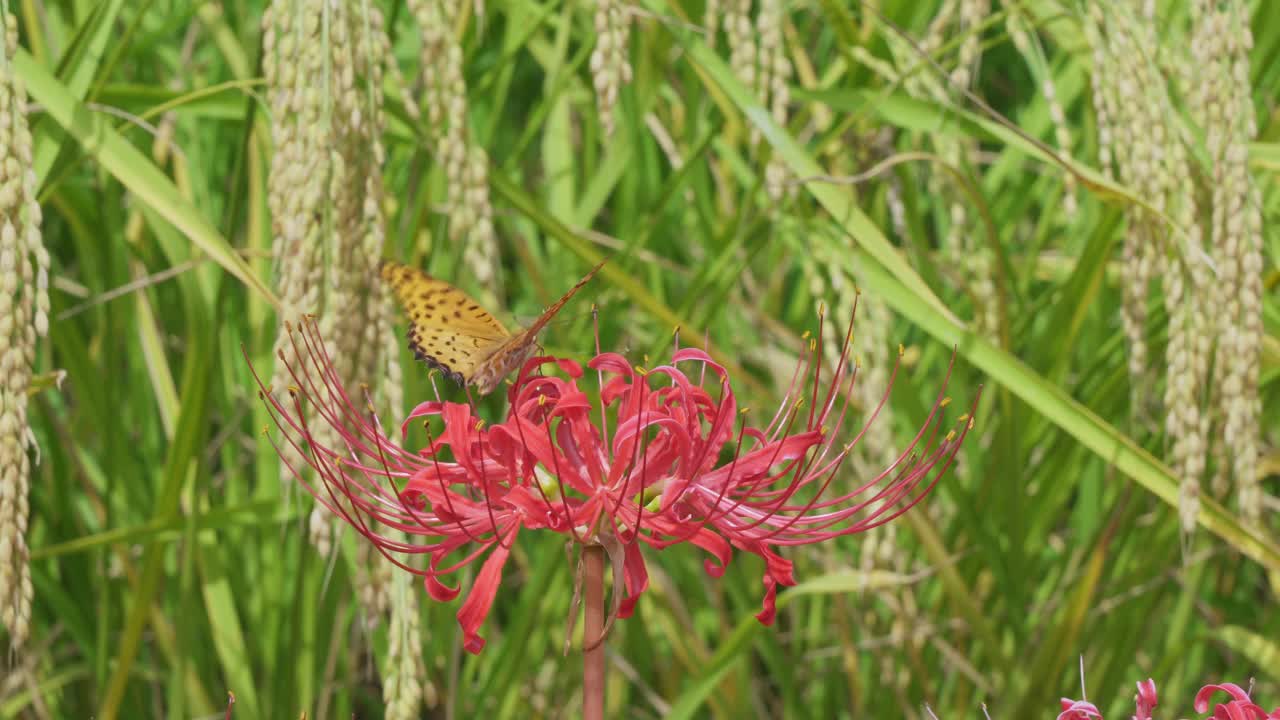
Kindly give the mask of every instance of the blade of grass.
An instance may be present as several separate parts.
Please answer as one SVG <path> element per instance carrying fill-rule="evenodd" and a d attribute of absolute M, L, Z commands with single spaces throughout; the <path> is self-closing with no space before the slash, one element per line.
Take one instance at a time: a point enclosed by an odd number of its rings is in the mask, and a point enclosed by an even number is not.
<path fill-rule="evenodd" d="M 706 84 L 715 86 L 730 98 L 739 111 L 763 134 L 776 153 L 785 158 L 797 177 L 807 178 L 826 174 L 789 133 L 774 122 L 767 108 L 763 107 L 750 91 L 738 81 L 725 61 L 708 48 L 693 32 L 681 26 L 668 25 L 667 30 L 673 34 Z M 827 211 L 849 230 L 852 237 L 916 295 L 932 305 L 942 316 L 954 319 L 950 312 L 909 264 L 898 249 L 890 244 L 858 206 L 846 188 L 828 183 L 805 183 L 806 188 Z M 652 11 L 661 12 L 665 4 L 660 0 L 645 0 Z"/>
<path fill-rule="evenodd" d="M 1043 415 L 1172 507 L 1177 507 L 1178 483 L 1168 468 L 1103 419 L 1076 401 L 1063 389 L 1049 382 L 1015 357 L 976 336 L 949 311 L 858 206 L 848 187 L 826 183 L 805 183 L 805 187 L 859 245 L 855 251 L 871 290 L 878 292 L 887 304 L 941 342 L 958 346 L 962 355 Z M 783 128 L 779 128 L 747 89 L 740 84 L 726 64 L 687 29 L 668 25 L 702 74 L 721 88 L 765 137 L 798 177 L 824 175 L 823 170 Z M 1197 522 L 1243 553 L 1274 570 L 1280 570 L 1280 544 L 1241 525 L 1221 505 L 1205 497 Z M 1008 142 L 1021 141 L 1019 136 L 984 119 L 974 119 Z M 661 0 L 645 0 L 654 12 L 662 11 Z"/>
<path fill-rule="evenodd" d="M 1179 483 L 1170 469 L 1105 420 L 1070 396 L 1066 390 L 1048 381 L 1017 358 L 995 347 L 966 328 L 936 313 L 926 301 L 916 297 L 871 258 L 856 251 L 855 256 L 866 279 L 868 289 L 878 294 L 896 311 L 945 344 L 958 346 L 959 353 L 1050 421 L 1171 507 L 1177 508 Z M 1280 548 L 1274 540 L 1242 525 L 1220 504 L 1204 496 L 1197 520 L 1198 524 L 1218 536 L 1234 548 L 1274 571 L 1280 571 Z"/>
<path fill-rule="evenodd" d="M 1233 650 L 1247 657 L 1253 665 L 1261 670 L 1263 674 L 1274 680 L 1280 680 L 1280 644 L 1273 638 L 1266 637 L 1243 627 L 1233 625 L 1220 628 L 1215 632 L 1215 638 Z"/>
<path fill-rule="evenodd" d="M 84 99 L 100 66 L 108 43 L 115 38 L 114 25 L 124 4 L 123 0 L 111 0 L 97 5 L 78 30 L 72 45 L 67 50 L 59 63 L 57 75 L 65 80 L 65 86 L 72 97 L 79 101 Z M 57 133 L 41 132 L 34 137 L 35 144 L 33 166 L 38 178 L 44 180 L 61 150 L 65 136 Z"/>
<path fill-rule="evenodd" d="M 547 213 L 494 165 L 490 179 L 491 185 L 498 195 L 537 224 L 542 230 L 562 243 L 576 255 L 592 265 L 606 259 L 589 241 L 579 236 L 559 220 Z M 666 324 L 672 327 L 691 327 L 690 323 L 673 312 L 670 308 L 655 297 L 638 281 L 626 272 L 610 263 L 606 263 L 600 272 L 614 285 L 619 287 L 639 305 Z M 743 378 L 746 382 L 758 386 L 758 382 L 722 351 L 712 346 L 709 351 L 713 358 L 727 369 L 731 375 Z"/>
<path fill-rule="evenodd" d="M 666 716 L 666 720 L 682 720 L 697 717 L 696 712 L 716 690 L 724 676 L 741 661 L 749 657 L 751 644 L 764 628 L 752 613 L 741 618 L 732 631 L 724 635 L 724 641 L 699 675 L 691 681 L 692 686 L 679 695 Z M 845 594 L 852 592 L 872 593 L 909 583 L 909 577 L 898 574 L 876 571 L 866 573 L 854 571 L 837 573 L 797 584 L 778 596 L 776 610 L 780 614 L 796 599 L 814 595 Z"/>
<path fill-rule="evenodd" d="M 102 167 L 166 220 L 184 232 L 188 239 L 244 284 L 274 305 L 279 306 L 273 292 L 259 279 L 195 207 L 183 199 L 173 184 L 151 161 L 111 128 L 103 118 L 75 100 L 66 87 L 24 51 L 20 50 L 14 58 L 15 68 L 25 79 L 30 94 L 58 124 L 82 145 L 86 153 L 96 159 Z"/>

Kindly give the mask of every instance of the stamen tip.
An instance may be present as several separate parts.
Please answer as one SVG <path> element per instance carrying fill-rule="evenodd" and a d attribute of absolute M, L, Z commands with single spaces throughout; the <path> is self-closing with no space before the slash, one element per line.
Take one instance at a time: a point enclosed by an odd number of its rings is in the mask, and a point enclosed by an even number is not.
<path fill-rule="evenodd" d="M 940 403 L 940 408 L 944 408 L 951 405 L 952 399 L 948 396 L 943 398 L 943 399 Z"/>
<path fill-rule="evenodd" d="M 898 347 L 898 354 L 900 358 L 904 356 L 905 354 L 905 347 L 904 345 L 900 343 Z"/>

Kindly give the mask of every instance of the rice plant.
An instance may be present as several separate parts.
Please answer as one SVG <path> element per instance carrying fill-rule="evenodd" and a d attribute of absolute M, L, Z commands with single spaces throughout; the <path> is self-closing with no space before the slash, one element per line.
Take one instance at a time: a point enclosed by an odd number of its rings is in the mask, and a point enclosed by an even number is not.
<path fill-rule="evenodd" d="M 817 0 L 509 0 L 229 0 L 206 2 L 6 2 L 0 82 L 0 645 L 0 717 L 647 718 L 1268 717 L 1280 696 L 1280 342 L 1280 113 L 1280 18 L 1264 0 Z"/>

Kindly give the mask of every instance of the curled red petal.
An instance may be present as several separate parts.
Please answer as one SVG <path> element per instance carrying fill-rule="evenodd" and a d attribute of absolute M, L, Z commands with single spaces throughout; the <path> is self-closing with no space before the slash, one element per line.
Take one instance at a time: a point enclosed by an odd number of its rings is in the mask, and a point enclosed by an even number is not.
<path fill-rule="evenodd" d="M 587 363 L 587 367 L 591 369 L 621 375 L 630 376 L 633 372 L 630 364 L 625 357 L 617 353 L 610 352 L 606 352 L 598 355 Z"/>
<path fill-rule="evenodd" d="M 1099 720 L 1103 720 L 1103 716 L 1094 704 L 1083 701 L 1073 701 L 1062 699 L 1063 711 L 1057 716 L 1057 720 L 1086 720 L 1089 718 L 1096 718 Z"/>
<path fill-rule="evenodd" d="M 405 504 L 420 510 L 428 503 L 434 504 L 441 501 L 449 486 L 465 481 L 468 477 L 465 471 L 454 464 L 441 462 L 424 466 L 413 474 L 400 492 L 401 499 Z M 446 506 L 435 509 L 447 511 L 450 507 Z"/>
<path fill-rule="evenodd" d="M 564 394 L 558 398 L 555 404 L 554 414 L 561 415 L 577 410 L 585 411 L 589 412 L 592 408 L 592 404 L 587 395 L 573 386 L 569 386 Z"/>
<path fill-rule="evenodd" d="M 646 516 L 652 529 L 674 539 L 664 540 L 649 538 L 648 543 L 659 549 L 675 544 L 687 542 L 702 549 L 712 556 L 704 561 L 704 569 L 707 574 L 715 579 L 721 577 L 732 558 L 732 547 L 726 539 L 704 527 L 697 525 L 690 528 L 667 517 L 650 517 Z"/>
<path fill-rule="evenodd" d="M 741 455 L 737 459 L 699 477 L 697 481 L 698 487 L 707 489 L 701 496 L 705 498 L 726 495 L 736 489 L 743 488 L 752 491 L 760 489 L 755 487 L 757 480 L 774 468 L 802 457 L 824 439 L 820 431 L 808 431 L 795 434 L 761 446 Z M 671 498 L 663 498 L 669 502 Z"/>
<path fill-rule="evenodd" d="M 560 370 L 574 379 L 582 377 L 582 368 L 575 360 L 542 355 L 529 357 L 524 363 L 517 375 L 516 381 L 509 389 L 507 395 L 509 402 L 514 404 L 519 394 L 532 383 L 536 383 L 541 378 L 534 375 L 534 371 L 544 365 L 555 364 Z"/>
<path fill-rule="evenodd" d="M 734 545 L 746 552 L 758 555 L 765 561 L 766 571 L 763 580 L 766 590 L 761 612 L 756 615 L 757 620 L 767 626 L 772 624 L 776 611 L 776 593 L 778 585 L 791 586 L 796 584 L 794 576 L 794 564 L 771 550 L 764 543 L 752 541 L 735 541 Z"/>
<path fill-rule="evenodd" d="M 571 516 L 573 508 L 581 503 L 576 500 L 568 503 L 569 511 L 564 510 L 566 504 L 559 499 L 551 499 L 539 492 L 523 486 L 513 488 L 504 497 L 504 501 L 522 512 L 522 526 L 527 529 L 547 528 L 553 531 L 562 532 L 567 530 L 568 520 L 567 516 Z"/>
<path fill-rule="evenodd" d="M 513 525 L 508 532 L 504 534 L 502 541 L 497 543 L 483 565 L 456 616 L 464 635 L 463 647 L 468 653 L 477 654 L 484 648 L 485 640 L 478 633 L 478 629 L 483 623 L 492 607 L 500 583 L 502 570 L 509 556 L 518 525 Z"/>
<path fill-rule="evenodd" d="M 1152 720 L 1152 709 L 1157 706 L 1158 702 L 1156 687 L 1154 680 L 1150 679 L 1136 683 L 1137 687 L 1137 694 L 1135 698 L 1136 709 L 1134 720 Z"/>
<path fill-rule="evenodd" d="M 614 377 L 604 383 L 600 391 L 601 400 L 605 406 L 612 406 L 615 400 L 630 393 L 632 389 L 632 383 L 630 377 Z"/>
<path fill-rule="evenodd" d="M 401 426 L 401 431 L 402 437 L 407 435 L 410 423 L 419 418 L 429 416 L 439 416 L 443 407 L 443 403 L 438 401 L 427 401 L 418 404 L 406 417 Z"/>
<path fill-rule="evenodd" d="M 619 610 L 619 618 L 626 618 L 631 616 L 640 597 L 647 588 L 649 582 L 646 565 L 638 543 L 632 542 L 626 545 L 624 567 L 624 582 L 626 593 Z"/>
<path fill-rule="evenodd" d="M 575 380 L 582 377 L 583 373 L 582 366 L 574 360 L 567 358 L 559 358 L 551 356 L 537 356 L 531 358 L 526 362 L 524 370 L 530 371 L 544 364 L 554 363 L 559 369 L 559 370 Z"/>
<path fill-rule="evenodd" d="M 1229 694 L 1233 701 L 1250 702 L 1250 698 L 1245 690 L 1239 686 L 1232 683 L 1222 683 L 1203 686 L 1197 693 L 1194 699 L 1194 707 L 1197 712 L 1202 713 L 1207 711 L 1209 706 L 1209 698 L 1215 693 L 1220 691 Z"/>
<path fill-rule="evenodd" d="M 450 601 L 456 597 L 460 591 L 460 587 L 451 587 L 444 584 L 435 575 L 426 575 L 424 578 L 424 586 L 429 596 L 434 600 L 441 602 L 446 602 Z"/>
<path fill-rule="evenodd" d="M 551 405 L 574 386 L 571 382 L 555 376 L 535 376 L 527 379 L 527 381 L 512 388 L 513 394 L 510 414 L 524 417 L 541 419 L 545 413 L 546 406 Z"/>
<path fill-rule="evenodd" d="M 1267 715 L 1262 708 L 1251 702 L 1232 701 L 1228 703 L 1217 705 L 1214 710 L 1214 720 L 1267 720 Z"/>
<path fill-rule="evenodd" d="M 732 557 L 732 547 L 727 540 L 714 532 L 696 523 L 682 523 L 675 519 L 673 513 L 664 513 L 656 516 L 645 514 L 645 523 L 654 534 L 650 536 L 642 536 L 646 543 L 658 549 L 686 542 L 702 549 L 713 556 L 704 562 L 704 570 L 713 578 L 720 578 Z"/>
<path fill-rule="evenodd" d="M 776 616 L 776 593 L 777 583 L 770 575 L 765 575 L 763 580 L 766 590 L 762 602 L 762 610 L 754 616 L 761 624 L 767 627 L 772 625 Z"/>

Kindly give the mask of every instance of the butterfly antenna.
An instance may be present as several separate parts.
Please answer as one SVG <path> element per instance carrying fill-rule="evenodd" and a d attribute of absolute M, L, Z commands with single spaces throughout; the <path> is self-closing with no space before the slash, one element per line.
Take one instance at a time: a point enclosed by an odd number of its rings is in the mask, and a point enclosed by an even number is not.
<path fill-rule="evenodd" d="M 540 331 L 577 292 L 591 280 L 607 261 L 606 259 L 595 266 L 580 280 L 560 297 L 555 303 L 547 308 L 540 316 L 525 332 L 535 335 Z"/>

